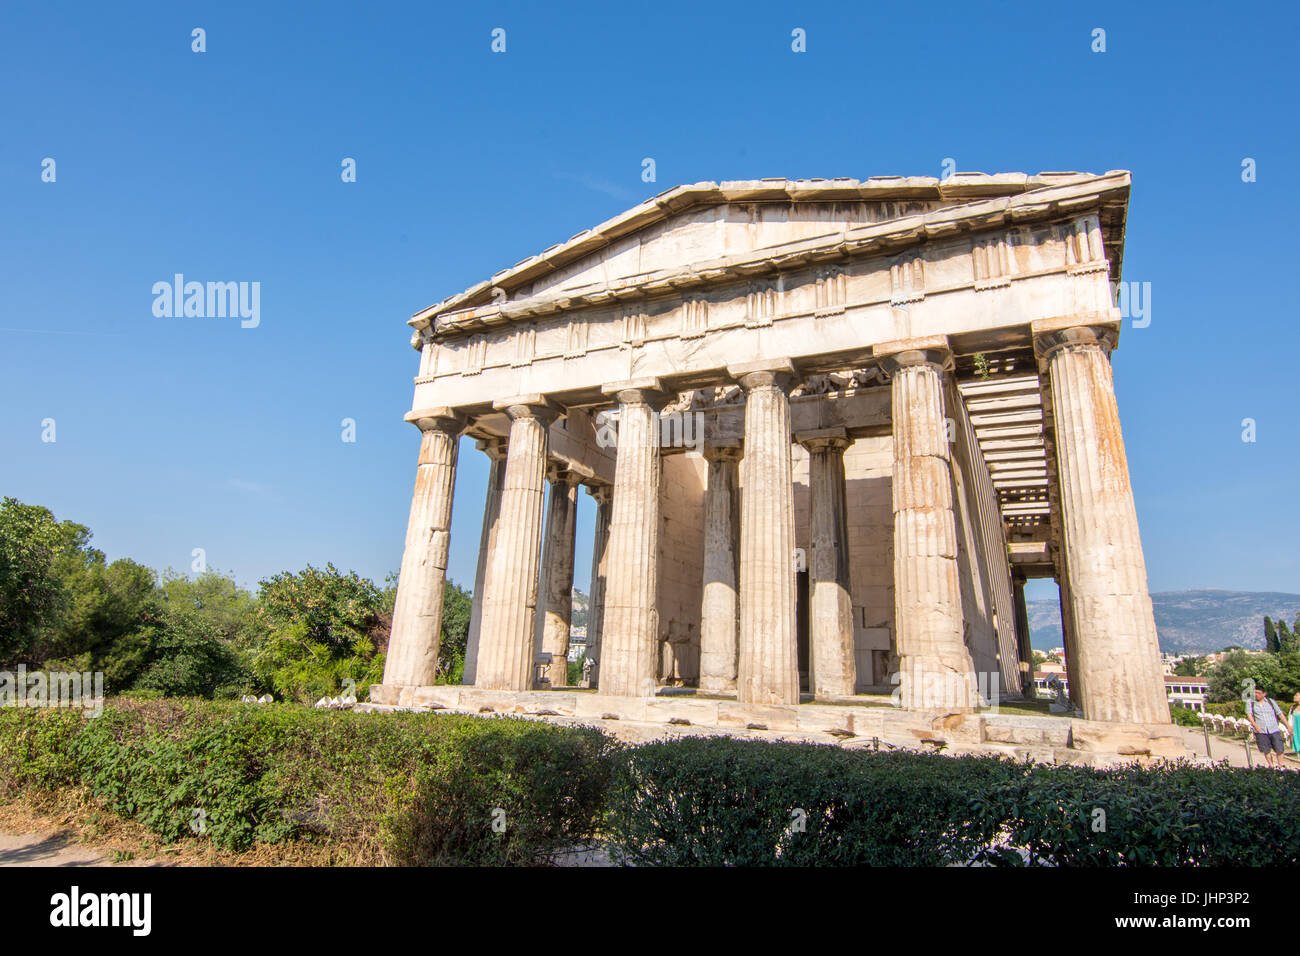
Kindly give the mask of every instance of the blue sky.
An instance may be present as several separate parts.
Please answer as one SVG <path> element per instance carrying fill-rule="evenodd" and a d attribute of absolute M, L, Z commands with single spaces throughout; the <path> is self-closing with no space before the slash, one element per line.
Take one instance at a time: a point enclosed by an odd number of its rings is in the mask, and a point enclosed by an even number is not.
<path fill-rule="evenodd" d="M 330 561 L 379 580 L 399 565 L 419 436 L 403 419 L 417 366 L 404 321 L 415 311 L 680 182 L 785 176 L 939 175 L 947 157 L 962 171 L 1132 170 L 1124 279 L 1151 283 L 1151 325 L 1125 329 L 1115 359 L 1117 386 L 1152 590 L 1209 587 L 1300 592 L 1295 484 L 1298 469 L 1295 211 L 1297 7 L 1180 4 L 1172 13 L 1132 5 L 701 3 L 460 5 L 232 3 L 56 3 L 4 5 L 0 30 L 0 490 L 90 526 L 107 554 L 187 570 L 194 547 L 247 585 L 277 571 Z M 260 282 L 260 320 L 155 318 L 151 287 L 180 271 L 193 280 Z M 464 444 L 453 523 L 451 578 L 472 585 L 487 459 Z M 576 583 L 587 584 L 592 507 L 582 496 Z M 357 182 L 340 181 L 342 158 L 357 160 Z M 657 183 L 641 182 L 642 158 L 656 159 Z M 491 30 L 506 29 L 506 53 L 491 53 Z M 807 53 L 791 52 L 792 29 L 807 31 Z M 206 29 L 206 53 L 191 52 L 193 28 Z M 1106 53 L 1092 53 L 1092 30 L 1106 29 Z M 1241 162 L 1256 160 L 1257 182 L 1242 183 Z M 1240 440 L 1246 417 L 1257 421 L 1257 442 Z M 356 420 L 356 442 L 341 441 L 343 418 Z M 55 159 L 56 182 L 41 182 L 44 158 Z M 43 420 L 55 419 L 56 442 L 42 442 Z"/>

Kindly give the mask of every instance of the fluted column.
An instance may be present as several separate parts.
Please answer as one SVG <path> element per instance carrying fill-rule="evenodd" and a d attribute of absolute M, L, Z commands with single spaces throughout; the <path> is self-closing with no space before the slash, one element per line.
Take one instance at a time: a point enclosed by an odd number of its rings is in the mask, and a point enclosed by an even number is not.
<path fill-rule="evenodd" d="M 424 686 L 434 682 L 438 657 L 459 436 L 465 425 L 464 419 L 448 408 L 439 408 L 409 413 L 406 418 L 422 430 L 421 445 L 385 665 L 383 684 L 391 686 Z"/>
<path fill-rule="evenodd" d="M 592 687 L 598 687 L 600 663 L 602 654 L 602 629 L 605 600 L 606 581 L 608 573 L 608 553 L 609 531 L 612 513 L 612 487 L 604 485 L 590 486 L 588 490 L 596 504 L 596 508 L 587 627 L 587 657 L 594 662 L 589 672 Z"/>
<path fill-rule="evenodd" d="M 535 621 L 546 460 L 548 447 L 548 427 L 559 412 L 539 395 L 495 404 L 512 418 L 496 540 L 489 559 L 485 581 L 479 655 L 475 687 L 506 690 L 532 689 L 535 657 Z"/>
<path fill-rule="evenodd" d="M 1117 334 L 1114 326 L 1079 326 L 1049 329 L 1036 325 L 1035 350 L 1050 376 L 1064 541 L 1070 624 L 1074 631 L 1074 657 L 1068 674 L 1085 719 L 1132 723 L 1168 723 L 1169 713 L 1161 669 L 1156 631 L 1109 359 Z"/>
<path fill-rule="evenodd" d="M 1074 623 L 1070 581 L 1064 558 L 1057 578 L 1059 598 L 1059 605 L 1065 661 L 1068 678 L 1068 697 L 1076 707 L 1081 707 L 1083 688 L 1086 676 L 1078 657 L 1077 634 Z"/>
<path fill-rule="evenodd" d="M 738 626 L 739 618 L 737 533 L 739 513 L 738 465 L 741 454 L 740 446 L 719 446 L 706 443 L 702 452 L 709 463 L 704 505 L 704 547 L 701 613 L 700 662 L 699 690 L 716 692 L 735 689 L 737 685 Z"/>
<path fill-rule="evenodd" d="M 1018 574 L 1013 577 L 1014 595 L 1014 621 L 1017 640 L 1019 663 L 1023 696 L 1033 700 L 1036 695 L 1034 677 L 1032 647 L 1025 594 L 1026 579 Z"/>
<path fill-rule="evenodd" d="M 856 667 L 851 595 L 844 453 L 851 442 L 842 427 L 799 435 L 799 439 L 810 455 L 810 519 L 812 552 L 810 556 L 811 652 L 811 684 L 815 698 L 853 695 L 856 682 Z"/>
<path fill-rule="evenodd" d="M 489 456 L 490 464 L 470 620 L 468 631 L 465 664 L 463 670 L 463 685 L 473 685 L 476 678 L 481 626 L 483 595 L 488 561 L 494 547 L 501 500 L 501 493 L 505 471 L 506 443 L 499 439 L 485 439 L 477 442 L 475 446 Z"/>
<path fill-rule="evenodd" d="M 605 389 L 619 400 L 616 469 L 609 537 L 599 694 L 646 697 L 655 695 L 658 674 L 658 618 L 656 606 L 660 471 L 657 410 L 664 398 L 655 381 Z"/>
<path fill-rule="evenodd" d="M 546 676 L 550 687 L 566 686 L 568 682 L 567 659 L 571 621 L 574 562 L 576 499 L 576 478 L 568 469 L 553 465 L 549 472 L 550 492 L 542 560 L 540 569 L 537 644 L 543 652 L 552 655 Z"/>
<path fill-rule="evenodd" d="M 758 704 L 798 704 L 800 693 L 795 619 L 794 518 L 789 390 L 793 382 L 793 368 L 787 363 L 782 367 L 730 369 L 746 392 L 744 455 L 741 466 L 743 491 L 740 543 L 740 611 L 737 695 L 740 702 Z"/>
<path fill-rule="evenodd" d="M 941 341 L 921 340 L 877 349 L 892 376 L 891 395 L 894 460 L 892 482 L 894 525 L 895 632 L 900 664 L 900 698 L 904 708 L 967 711 L 977 704 L 973 662 L 965 642 L 948 435 L 942 387 L 945 370 L 951 366 L 951 354 Z"/>

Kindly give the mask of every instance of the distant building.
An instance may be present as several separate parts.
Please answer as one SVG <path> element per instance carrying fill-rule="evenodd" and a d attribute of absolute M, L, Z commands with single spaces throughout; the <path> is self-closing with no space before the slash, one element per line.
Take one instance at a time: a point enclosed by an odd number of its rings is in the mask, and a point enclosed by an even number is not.
<path fill-rule="evenodd" d="M 1047 671 L 1039 670 L 1034 673 L 1035 696 L 1042 699 L 1052 699 L 1057 695 L 1049 683 L 1053 678 L 1057 678 L 1061 687 L 1068 693 L 1069 682 L 1066 674 L 1063 670 Z"/>
<path fill-rule="evenodd" d="M 1205 710 L 1208 682 L 1205 678 L 1165 675 L 1166 692 L 1170 706 L 1182 707 L 1201 712 Z M 1037 697 L 1048 700 L 1056 696 L 1050 684 L 1051 678 L 1056 678 L 1068 694 L 1069 683 L 1068 677 L 1064 671 L 1040 669 L 1034 672 L 1034 684 Z"/>
<path fill-rule="evenodd" d="M 1164 678 L 1170 706 L 1177 706 L 1191 709 L 1197 711 L 1204 711 L 1208 686 L 1208 680 L 1201 677 L 1185 677 L 1167 674 Z"/>

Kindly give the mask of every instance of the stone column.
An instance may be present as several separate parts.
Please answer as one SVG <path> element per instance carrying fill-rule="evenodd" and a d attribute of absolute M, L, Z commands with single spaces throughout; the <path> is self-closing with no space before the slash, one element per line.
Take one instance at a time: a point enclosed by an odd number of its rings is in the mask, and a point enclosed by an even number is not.
<path fill-rule="evenodd" d="M 608 546 L 612 507 L 612 490 L 608 485 L 589 486 L 589 492 L 596 503 L 596 508 L 587 627 L 587 647 L 586 656 L 594 662 L 589 672 L 592 687 L 598 687 L 600 663 L 602 654 L 602 628 L 605 600 L 606 581 L 608 573 Z"/>
<path fill-rule="evenodd" d="M 547 674 L 548 686 L 559 687 L 568 685 L 567 659 L 572 609 L 572 597 L 575 541 L 576 489 L 575 475 L 566 468 L 552 466 L 549 476 L 550 493 L 542 560 L 540 569 L 537 644 L 541 651 L 552 655 Z"/>
<path fill-rule="evenodd" d="M 815 699 L 851 695 L 855 692 L 856 670 L 850 577 L 844 453 L 851 442 L 842 426 L 803 434 L 797 437 L 810 454 L 810 535 L 811 545 L 809 586 L 811 610 L 811 684 Z"/>
<path fill-rule="evenodd" d="M 1063 559 L 1057 577 L 1060 616 L 1062 628 L 1062 639 L 1065 655 L 1065 663 L 1068 679 L 1068 697 L 1076 707 L 1081 707 L 1082 691 L 1085 680 L 1085 674 L 1079 662 L 1077 638 L 1073 617 L 1073 607 L 1068 573 Z"/>
<path fill-rule="evenodd" d="M 614 394 L 620 402 L 615 479 L 609 537 L 599 694 L 647 697 L 655 694 L 658 674 L 658 614 L 656 609 L 660 471 L 657 410 L 665 398 L 656 379 L 606 387 L 605 394 Z"/>
<path fill-rule="evenodd" d="M 741 454 L 741 447 L 704 444 L 703 453 L 708 463 L 707 485 L 704 504 L 704 545 L 701 613 L 699 690 L 712 692 L 735 690 L 737 685 L 738 625 L 738 565 L 737 536 L 739 507 L 738 464 Z"/>
<path fill-rule="evenodd" d="M 740 547 L 740 612 L 737 693 L 739 702 L 754 704 L 798 704 L 800 694 L 795 616 L 794 537 L 791 420 L 788 392 L 794 380 L 794 367 L 787 361 L 779 365 L 745 366 L 728 369 L 746 392 Z"/>
<path fill-rule="evenodd" d="M 1016 574 L 1013 578 L 1014 594 L 1014 622 L 1017 639 L 1018 654 L 1023 696 L 1030 700 L 1036 698 L 1036 688 L 1034 677 L 1032 646 L 1025 595 L 1026 579 Z"/>
<path fill-rule="evenodd" d="M 1170 718 L 1160 663 L 1158 643 L 1108 354 L 1118 338 L 1114 325 L 1035 324 L 1035 350 L 1050 375 L 1065 554 L 1066 581 L 1077 663 L 1071 661 L 1070 679 L 1085 719 L 1127 723 L 1168 723 Z"/>
<path fill-rule="evenodd" d="M 490 464 L 470 620 L 467 639 L 466 655 L 462 683 L 473 686 L 476 676 L 481 627 L 483 592 L 488 561 L 494 547 L 499 516 L 506 457 L 505 442 L 499 439 L 485 439 L 477 442 L 475 446 L 489 456 Z"/>
<path fill-rule="evenodd" d="M 387 686 L 425 686 L 434 682 L 439 649 L 452 507 L 459 437 L 466 421 L 449 408 L 438 408 L 408 413 L 406 418 L 422 430 L 421 445 L 385 665 L 383 684 Z"/>
<path fill-rule="evenodd" d="M 543 500 L 549 426 L 559 412 L 539 394 L 496 403 L 493 407 L 505 411 L 512 418 L 496 540 L 488 562 L 485 580 L 479 654 L 475 687 L 503 690 L 530 690 L 533 685 L 535 653 L 535 624 Z"/>
<path fill-rule="evenodd" d="M 894 459 L 892 485 L 894 527 L 895 629 L 900 665 L 900 694 L 904 708 L 967 711 L 977 703 L 973 662 L 965 642 L 948 435 L 943 396 L 943 377 L 953 360 L 943 338 L 889 344 L 876 348 L 886 370 L 892 374 L 891 396 Z"/>

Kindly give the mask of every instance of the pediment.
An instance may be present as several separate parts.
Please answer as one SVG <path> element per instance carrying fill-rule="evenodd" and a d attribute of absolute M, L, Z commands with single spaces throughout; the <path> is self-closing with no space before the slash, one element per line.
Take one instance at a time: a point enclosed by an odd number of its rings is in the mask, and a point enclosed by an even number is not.
<path fill-rule="evenodd" d="M 436 335 L 589 305 L 598 305 L 632 296 L 650 296 L 811 263 L 841 261 L 850 256 L 892 253 L 911 244 L 1014 222 L 1030 222 L 1099 206 L 1107 251 L 1114 273 L 1118 276 L 1130 175 L 1120 170 L 1099 176 L 1085 173 L 1001 174 L 957 174 L 946 180 L 924 177 L 878 177 L 862 181 L 848 179 L 803 181 L 771 180 L 699 184 L 677 187 L 416 314 L 408 323 L 420 330 L 432 326 Z"/>

